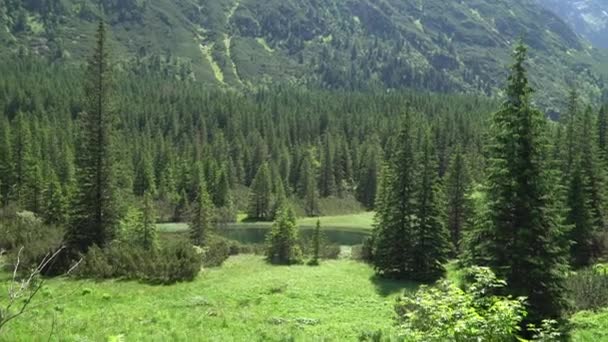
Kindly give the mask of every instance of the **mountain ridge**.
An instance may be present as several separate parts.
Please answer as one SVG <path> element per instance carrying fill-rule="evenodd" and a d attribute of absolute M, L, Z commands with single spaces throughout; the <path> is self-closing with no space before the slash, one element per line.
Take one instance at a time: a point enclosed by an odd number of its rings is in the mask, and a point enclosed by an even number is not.
<path fill-rule="evenodd" d="M 500 95 L 512 44 L 521 36 L 531 49 L 530 66 L 540 102 L 547 107 L 558 107 L 571 80 L 593 98 L 601 95 L 608 63 L 608 55 L 591 47 L 574 33 L 558 16 L 528 0 L 473 0 L 465 2 L 379 0 L 306 0 L 199 0 L 102 0 L 104 16 L 111 26 L 115 53 L 120 61 L 140 73 L 159 72 L 169 77 L 200 81 L 216 86 L 239 88 L 274 83 L 306 84 L 333 89 L 400 88 L 407 87 L 434 91 Z M 4 23 L 0 36 L 5 51 L 38 53 L 60 61 L 81 60 L 86 55 L 99 12 L 90 0 L 63 0 L 59 2 L 40 0 L 4 0 L 0 5 L 0 15 Z"/>

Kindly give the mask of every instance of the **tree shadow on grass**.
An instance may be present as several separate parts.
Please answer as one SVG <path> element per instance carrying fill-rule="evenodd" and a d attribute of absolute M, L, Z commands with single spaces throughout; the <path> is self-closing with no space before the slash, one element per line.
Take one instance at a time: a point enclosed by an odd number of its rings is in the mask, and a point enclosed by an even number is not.
<path fill-rule="evenodd" d="M 417 290 L 420 284 L 416 282 L 412 281 L 395 279 L 383 277 L 376 274 L 370 277 L 370 281 L 374 284 L 376 288 L 376 292 L 380 295 L 385 297 L 388 296 L 406 291 L 409 292 L 413 292 Z"/>

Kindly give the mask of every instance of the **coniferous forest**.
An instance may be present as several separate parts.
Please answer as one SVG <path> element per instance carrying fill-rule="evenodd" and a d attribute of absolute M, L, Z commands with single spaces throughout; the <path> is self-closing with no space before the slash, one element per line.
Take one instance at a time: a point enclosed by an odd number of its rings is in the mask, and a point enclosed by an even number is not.
<path fill-rule="evenodd" d="M 539 102 L 535 53 L 525 36 L 509 45 L 511 52 L 500 92 L 492 95 L 399 87 L 340 88 L 279 81 L 246 88 L 218 87 L 157 72 L 142 73 L 120 62 L 110 23 L 100 17 L 87 47 L 89 57 L 74 65 L 35 54 L 2 54 L 0 81 L 0 294 L 0 340 L 215 340 L 504 341 L 608 341 L 608 105 L 571 80 L 566 96 L 548 109 L 545 97 Z"/>

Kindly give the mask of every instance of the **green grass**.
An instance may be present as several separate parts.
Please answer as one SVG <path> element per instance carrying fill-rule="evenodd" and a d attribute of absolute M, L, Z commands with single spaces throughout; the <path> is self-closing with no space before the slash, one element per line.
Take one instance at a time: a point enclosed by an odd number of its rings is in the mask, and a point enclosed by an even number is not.
<path fill-rule="evenodd" d="M 596 313 L 588 311 L 579 312 L 574 315 L 571 320 L 574 328 L 572 335 L 572 341 L 577 342 L 595 342 L 608 341 L 608 308 Z"/>
<path fill-rule="evenodd" d="M 374 216 L 373 211 L 349 215 L 331 216 L 320 217 L 322 229 L 329 230 L 360 231 L 370 231 L 372 228 Z M 187 231 L 188 227 L 187 223 L 164 223 L 158 225 L 159 231 L 171 233 Z M 271 226 L 273 222 L 244 222 L 246 216 L 239 214 L 237 218 L 237 224 L 231 224 L 230 227 L 246 228 L 249 227 L 260 227 Z M 302 228 L 315 228 L 318 218 L 300 218 L 298 221 L 298 225 Z"/>
<path fill-rule="evenodd" d="M 9 325 L 0 340 L 47 340 L 55 318 L 54 340 L 59 338 L 63 341 L 103 341 L 121 334 L 126 341 L 159 341 L 164 340 L 191 341 L 266 341 L 281 340 L 293 337 L 296 341 L 325 340 L 341 341 L 357 339 L 361 332 L 383 330 L 393 335 L 392 319 L 395 297 L 403 291 L 415 289 L 415 284 L 377 279 L 369 265 L 349 260 L 325 261 L 319 267 L 297 266 L 286 267 L 268 265 L 260 257 L 244 255 L 230 258 L 221 268 L 204 270 L 194 282 L 163 287 L 116 281 L 101 282 L 54 279 L 49 281 L 37 299 L 38 306 L 18 320 Z"/>

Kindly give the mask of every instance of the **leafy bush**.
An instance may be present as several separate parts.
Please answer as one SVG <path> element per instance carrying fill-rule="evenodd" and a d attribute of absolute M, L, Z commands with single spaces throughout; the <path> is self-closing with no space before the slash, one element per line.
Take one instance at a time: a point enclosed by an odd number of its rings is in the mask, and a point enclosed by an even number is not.
<path fill-rule="evenodd" d="M 115 243 L 103 250 L 96 246 L 91 247 L 84 257 L 83 262 L 76 271 L 75 275 L 82 278 L 103 279 L 117 278 L 128 280 L 139 280 L 145 282 L 157 284 L 169 284 L 181 281 L 192 281 L 198 274 L 202 265 L 202 258 L 201 253 L 197 252 L 194 247 L 182 241 L 167 244 L 158 250 L 147 250 L 127 244 Z"/>
<path fill-rule="evenodd" d="M 12 270 L 17 260 L 17 255 L 19 255 L 20 270 L 26 272 L 39 265 L 44 258 L 60 248 L 63 236 L 63 230 L 56 227 L 43 224 L 43 222 L 31 212 L 18 212 L 13 209 L 5 208 L 0 211 L 0 250 L 5 250 L 8 252 L 5 267 Z"/>
<path fill-rule="evenodd" d="M 539 327 L 528 325 L 526 331 L 522 331 L 521 324 L 526 317 L 525 302 L 526 298 L 522 297 L 515 299 L 509 296 L 500 296 L 493 294 L 505 287 L 507 283 L 496 278 L 495 274 L 488 268 L 482 267 L 472 267 L 467 270 L 468 287 L 465 291 L 449 281 L 441 281 L 434 287 L 423 285 L 414 295 L 406 295 L 398 299 L 395 307 L 400 332 L 404 341 L 516 341 L 527 341 L 517 335 L 524 333 L 532 337 L 532 341 L 560 341 L 563 335 L 557 328 L 557 322 L 552 320 L 545 320 Z"/>
<path fill-rule="evenodd" d="M 575 311 L 588 310 L 596 310 L 608 306 L 608 270 L 603 268 L 600 264 L 594 268 L 583 270 L 571 275 L 567 281 L 567 286 L 572 297 L 572 300 Z"/>
<path fill-rule="evenodd" d="M 505 282 L 497 280 L 495 276 L 488 268 L 475 268 L 476 280 L 466 292 L 448 281 L 441 281 L 435 287 L 423 286 L 413 295 L 401 297 L 395 307 L 398 317 L 399 328 L 406 341 L 513 341 L 513 336 L 519 332 L 519 324 L 526 315 L 522 298 L 516 299 L 487 295 L 496 288 L 505 287 Z"/>

